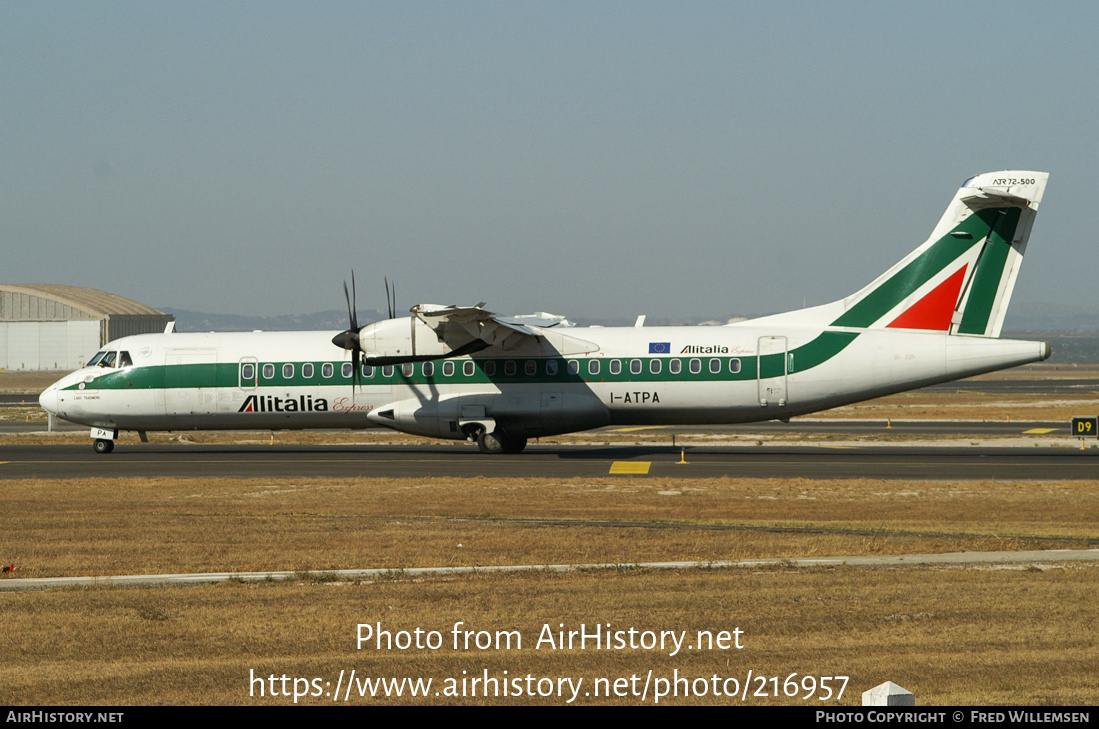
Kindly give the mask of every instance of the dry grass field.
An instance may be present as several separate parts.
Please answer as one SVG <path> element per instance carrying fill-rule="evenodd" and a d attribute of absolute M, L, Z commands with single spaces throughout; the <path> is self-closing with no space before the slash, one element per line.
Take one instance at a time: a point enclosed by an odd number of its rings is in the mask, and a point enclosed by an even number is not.
<path fill-rule="evenodd" d="M 1076 564 L 1011 567 L 649 570 L 633 568 L 412 578 L 400 572 L 407 567 L 571 563 L 611 563 L 1094 547 L 1099 538 L 1099 482 L 835 480 L 664 480 L 642 476 L 609 476 L 596 479 L 148 479 L 3 482 L 0 563 L 18 566 L 11 578 L 179 572 L 297 570 L 297 580 L 181 587 L 95 588 L 0 593 L 0 704 L 292 704 L 295 687 L 305 704 L 567 704 L 578 681 L 577 704 L 651 704 L 670 678 L 687 678 L 664 704 L 826 704 L 818 676 L 849 676 L 839 704 L 859 704 L 862 691 L 889 679 L 915 692 L 918 705 L 997 704 L 1093 705 L 1099 701 L 1098 603 L 1099 567 Z M 1007 408 L 996 396 L 915 392 L 833 411 L 835 417 L 1059 420 L 1094 411 L 1099 394 L 1083 390 L 1053 405 L 1036 395 L 1014 398 Z M 685 649 L 557 649 L 537 642 L 543 630 L 579 630 L 581 625 L 684 634 Z M 439 649 L 356 649 L 357 624 L 379 624 L 388 631 L 439 631 Z M 474 632 L 518 631 L 521 648 L 454 650 L 451 631 L 457 622 Z M 276 442 L 424 442 L 408 436 L 372 433 L 275 434 Z M 432 679 L 428 696 L 369 694 L 364 678 Z M 1099 374 L 1094 368 L 1040 366 L 989 376 L 1082 379 Z M 693 649 L 699 632 L 740 628 L 743 649 Z M 340 582 L 324 573 L 350 568 L 391 568 L 385 580 Z M 0 374 L 0 392 L 34 391 L 54 379 Z M 81 434 L 4 436 L 0 444 L 19 441 L 87 443 Z M 200 442 L 269 439 L 268 433 L 184 434 Z M 4 408 L 24 420 L 41 411 Z M 343 700 L 351 670 L 358 680 Z M 606 437 L 643 440 L 644 433 Z M 496 683 L 472 685 L 487 673 Z M 503 683 L 511 695 L 492 695 Z"/>
<path fill-rule="evenodd" d="M 650 571 L 634 569 L 407 579 L 399 569 L 416 566 L 578 563 L 1082 547 L 1097 540 L 1098 483 L 719 480 L 689 482 L 607 477 L 595 480 L 164 480 L 9 482 L 3 486 L 7 527 L 0 538 L 0 561 L 18 562 L 18 577 L 208 571 L 313 570 L 313 577 L 285 582 L 189 587 L 65 589 L 0 595 L 6 626 L 0 634 L 0 699 L 5 703 L 293 703 L 292 697 L 259 695 L 249 676 L 299 677 L 337 683 L 340 669 L 370 677 L 451 679 L 489 675 L 583 679 L 645 677 L 735 678 L 787 676 L 851 676 L 841 703 L 858 704 L 861 692 L 888 679 L 916 692 L 920 703 L 1090 704 L 1099 699 L 1093 677 L 1099 665 L 1093 638 L 1099 568 L 1075 564 L 1053 569 L 808 569 Z M 554 650 L 535 647 L 543 625 L 577 630 L 581 624 L 660 631 L 743 630 L 744 649 L 668 652 L 653 650 Z M 356 624 L 380 622 L 391 631 L 436 630 L 448 640 L 440 650 L 355 650 Z M 522 650 L 452 650 L 450 629 L 460 620 L 472 631 L 520 631 Z M 566 703 L 563 697 L 489 696 L 369 697 L 369 693 L 348 703 Z M 324 577 L 324 570 L 392 567 L 389 580 L 340 583 Z M 753 679 L 749 703 L 803 703 Z M 641 696 L 578 696 L 579 703 L 642 703 Z M 665 698 L 665 703 L 739 703 L 708 694 Z M 303 696 L 298 703 L 332 703 L 323 696 Z"/>
<path fill-rule="evenodd" d="M 359 479 L 337 480 L 146 479 L 3 482 L 6 526 L 0 538 L 0 561 L 17 563 L 18 577 L 272 570 L 322 570 L 427 566 L 632 562 L 1047 548 L 1085 548 L 1098 537 L 1099 495 L 1095 482 L 917 482 L 858 480 L 839 481 L 722 479 L 693 480 L 609 476 L 598 479 Z"/>
<path fill-rule="evenodd" d="M 918 705 L 1094 705 L 1099 697 L 1094 678 L 1099 668 L 1094 639 L 1099 568 L 1073 567 L 1045 570 L 809 570 L 655 572 L 624 570 L 566 574 L 480 575 L 430 581 L 399 579 L 363 584 L 312 582 L 233 584 L 203 587 L 66 590 L 2 595 L 5 628 L 0 638 L 0 699 L 6 704 L 293 704 L 293 696 L 262 696 L 250 677 L 307 678 L 297 689 L 310 692 L 320 678 L 322 696 L 303 696 L 297 703 L 351 705 L 530 704 L 565 705 L 571 696 L 498 696 L 470 695 L 445 696 L 445 680 L 478 677 L 584 680 L 575 704 L 654 704 L 655 682 L 647 695 L 595 696 L 596 681 L 636 678 L 638 695 L 647 677 L 696 679 L 718 677 L 725 691 L 753 676 L 747 698 L 711 695 L 664 697 L 663 704 L 858 705 L 861 692 L 888 679 L 915 692 Z M 612 630 L 686 630 L 692 641 L 700 630 L 741 630 L 741 650 L 681 650 L 557 650 L 537 642 L 544 625 L 576 629 L 609 623 Z M 360 682 L 346 701 L 322 695 L 334 690 L 341 670 L 365 678 L 432 678 L 428 697 L 359 695 Z M 357 651 L 358 623 L 378 624 L 388 631 L 438 631 L 443 639 L 439 650 L 378 650 L 373 642 Z M 451 629 L 460 620 L 471 631 L 520 631 L 521 649 L 454 650 Z M 781 693 L 790 673 L 797 677 L 849 676 L 842 699 L 823 702 L 799 689 L 795 698 Z M 780 695 L 776 697 L 769 679 L 777 676 Z"/>

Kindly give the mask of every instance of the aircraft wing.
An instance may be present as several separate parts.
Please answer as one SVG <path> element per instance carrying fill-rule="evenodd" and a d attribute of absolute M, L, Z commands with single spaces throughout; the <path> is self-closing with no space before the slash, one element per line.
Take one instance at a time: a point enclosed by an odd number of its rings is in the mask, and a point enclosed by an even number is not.
<path fill-rule="evenodd" d="M 599 350 L 599 345 L 550 329 L 566 321 L 561 317 L 535 318 L 528 321 L 523 317 L 503 317 L 484 309 L 484 301 L 473 306 L 460 307 L 423 304 L 412 307 L 411 312 L 425 324 L 434 330 L 442 340 L 459 344 L 471 338 L 505 350 L 513 350 L 528 342 L 538 339 L 546 340 L 561 355 L 583 354 Z M 547 324 L 540 327 L 535 321 Z"/>

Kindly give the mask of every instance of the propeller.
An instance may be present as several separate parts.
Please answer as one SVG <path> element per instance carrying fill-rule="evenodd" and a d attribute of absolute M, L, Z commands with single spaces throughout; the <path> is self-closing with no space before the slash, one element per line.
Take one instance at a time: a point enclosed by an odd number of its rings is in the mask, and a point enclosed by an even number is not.
<path fill-rule="evenodd" d="M 351 351 L 352 355 L 354 385 L 357 390 L 360 386 L 361 367 L 364 357 L 359 338 L 359 332 L 360 328 L 357 321 L 357 310 L 356 291 L 354 271 L 352 269 L 352 284 L 349 292 L 346 280 L 342 283 L 348 308 L 349 328 L 333 337 L 332 343 L 340 348 Z"/>
<path fill-rule="evenodd" d="M 352 359 L 354 363 L 354 380 L 356 388 L 360 387 L 361 370 L 364 365 L 381 366 L 431 361 L 475 353 L 489 347 L 489 343 L 480 339 L 475 339 L 444 354 L 381 356 L 367 356 L 362 348 L 359 336 L 360 329 L 357 320 L 356 290 L 354 273 L 352 270 L 352 283 L 350 291 L 345 280 L 344 291 L 348 306 L 349 328 L 333 337 L 332 341 L 334 345 L 352 352 Z M 386 276 L 384 279 L 389 317 L 392 320 L 395 316 L 396 302 L 395 285 L 391 286 Z M 483 306 L 485 302 L 480 302 L 477 307 Z"/>

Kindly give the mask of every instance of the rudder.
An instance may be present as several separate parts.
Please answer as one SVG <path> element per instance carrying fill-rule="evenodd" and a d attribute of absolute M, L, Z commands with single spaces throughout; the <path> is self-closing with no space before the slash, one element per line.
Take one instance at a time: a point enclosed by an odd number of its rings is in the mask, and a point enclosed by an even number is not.
<path fill-rule="evenodd" d="M 951 333 L 991 337 L 999 337 L 1026 247 L 1048 178 L 1048 173 L 1025 171 L 1010 171 L 978 176 L 967 188 L 979 191 L 979 195 L 969 198 L 970 205 L 989 205 L 985 210 L 994 211 L 999 219 L 990 225 L 990 231 L 978 258 L 973 275 L 959 300 L 956 326 L 952 326 Z"/>

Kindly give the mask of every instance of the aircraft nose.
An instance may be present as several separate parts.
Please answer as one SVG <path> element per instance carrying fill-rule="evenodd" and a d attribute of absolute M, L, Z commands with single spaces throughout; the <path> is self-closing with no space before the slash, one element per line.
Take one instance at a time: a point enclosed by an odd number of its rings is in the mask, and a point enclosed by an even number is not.
<path fill-rule="evenodd" d="M 57 389 L 53 385 L 40 394 L 39 400 L 40 406 L 47 412 L 56 415 L 58 410 L 58 396 Z"/>

